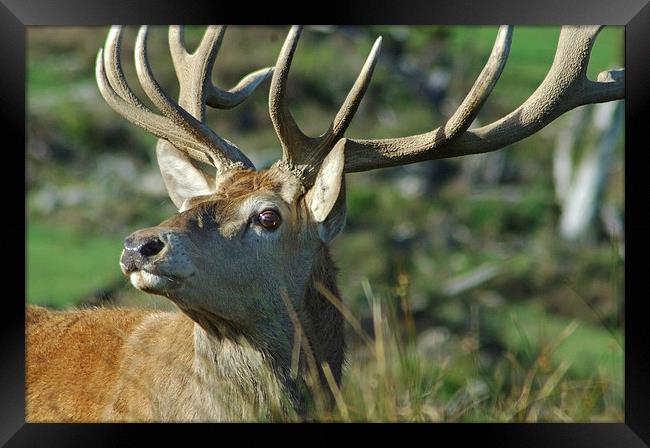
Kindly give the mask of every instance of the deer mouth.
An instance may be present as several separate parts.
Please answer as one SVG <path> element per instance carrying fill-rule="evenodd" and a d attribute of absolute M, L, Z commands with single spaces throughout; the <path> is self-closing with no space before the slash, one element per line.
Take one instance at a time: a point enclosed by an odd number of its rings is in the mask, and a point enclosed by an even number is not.
<path fill-rule="evenodd" d="M 163 273 L 152 272 L 142 269 L 131 272 L 129 275 L 129 279 L 134 287 L 145 292 L 163 295 L 166 293 L 176 289 L 182 285 L 186 279 L 192 276 L 180 276 Z"/>

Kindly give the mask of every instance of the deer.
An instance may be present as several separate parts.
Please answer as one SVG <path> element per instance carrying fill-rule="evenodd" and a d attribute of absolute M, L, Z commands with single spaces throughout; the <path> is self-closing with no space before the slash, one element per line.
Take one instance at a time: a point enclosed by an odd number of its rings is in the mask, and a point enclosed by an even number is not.
<path fill-rule="evenodd" d="M 155 153 L 167 191 L 178 212 L 157 226 L 138 230 L 126 237 L 119 263 L 123 274 L 141 291 L 166 297 L 179 309 L 175 312 L 111 307 L 57 311 L 30 305 L 26 311 L 26 421 L 103 422 L 161 422 L 291 420 L 306 415 L 315 385 L 322 385 L 324 403 L 331 402 L 331 389 L 341 384 L 345 352 L 344 327 L 336 269 L 328 248 L 346 222 L 345 174 L 498 150 L 534 134 L 566 112 L 582 105 L 624 99 L 624 69 L 603 71 L 592 81 L 586 75 L 591 49 L 602 26 L 566 26 L 561 28 L 554 61 L 540 86 L 516 110 L 485 126 L 470 128 L 505 67 L 513 35 L 513 26 L 500 26 L 488 60 L 464 100 L 442 125 L 422 134 L 385 139 L 354 139 L 344 135 L 369 85 L 380 52 L 381 36 L 376 40 L 354 84 L 326 131 L 316 138 L 303 133 L 291 113 L 286 94 L 289 72 L 303 27 L 291 26 L 274 66 L 251 72 L 229 91 L 214 86 L 211 75 L 226 27 L 208 26 L 194 53 L 187 50 L 182 26 L 169 27 L 169 46 L 180 89 L 177 102 L 168 96 L 153 75 L 147 54 L 148 26 L 140 27 L 135 43 L 135 66 L 142 89 L 159 113 L 139 99 L 129 85 L 121 67 L 122 26 L 112 26 L 96 60 L 96 80 L 103 99 L 122 117 L 158 137 Z M 205 108 L 230 109 L 239 105 L 269 78 L 269 114 L 282 148 L 282 157 L 267 169 L 257 170 L 242 150 L 206 125 Z"/>

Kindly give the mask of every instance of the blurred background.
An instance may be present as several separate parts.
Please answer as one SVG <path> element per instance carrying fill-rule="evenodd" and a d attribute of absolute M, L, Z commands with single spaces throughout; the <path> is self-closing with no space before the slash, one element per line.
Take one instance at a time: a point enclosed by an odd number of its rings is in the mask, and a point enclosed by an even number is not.
<path fill-rule="evenodd" d="M 348 224 L 345 230 L 331 247 L 340 270 L 339 285 L 350 313 L 348 331 L 349 357 L 335 418 L 344 420 L 475 421 L 623 421 L 624 215 L 623 101 L 585 106 L 564 115 L 538 133 L 498 152 L 347 175 Z M 94 59 L 107 34 L 108 27 L 65 28 L 35 27 L 28 28 L 27 117 L 27 302 L 55 308 L 109 304 L 170 309 L 170 302 L 134 290 L 117 266 L 124 237 L 136 229 L 155 225 L 176 212 L 165 190 L 154 156 L 155 138 L 118 116 L 101 98 L 94 80 Z M 383 35 L 382 53 L 370 87 L 346 136 L 364 138 L 385 138 L 425 132 L 449 117 L 471 87 L 489 55 L 497 27 L 384 27 L 318 26 L 305 29 L 293 63 L 288 92 L 294 116 L 306 132 L 315 135 L 324 132 L 355 79 L 376 36 Z M 543 79 L 554 55 L 560 27 L 516 27 L 507 68 L 473 126 L 484 125 L 510 112 L 525 100 Z M 221 135 L 235 142 L 260 169 L 269 166 L 282 154 L 267 112 L 268 87 L 266 83 L 246 102 L 232 111 L 208 110 L 207 123 Z M 230 27 L 215 65 L 214 81 L 227 89 L 250 71 L 273 64 L 289 27 Z M 592 79 L 602 70 L 623 67 L 623 27 L 606 27 L 596 42 L 587 71 Z M 150 40 L 150 61 L 160 82 L 174 98 L 178 89 L 167 46 L 166 27 L 153 27 Z M 126 76 L 142 99 L 131 57 L 136 28 L 128 28 L 122 52 Z M 187 47 L 194 48 L 204 29 L 190 26 L 186 32 Z"/>

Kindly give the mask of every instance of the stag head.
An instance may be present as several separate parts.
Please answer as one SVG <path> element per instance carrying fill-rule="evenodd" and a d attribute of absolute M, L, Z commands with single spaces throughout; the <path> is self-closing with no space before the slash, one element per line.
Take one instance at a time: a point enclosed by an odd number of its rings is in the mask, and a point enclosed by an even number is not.
<path fill-rule="evenodd" d="M 249 159 L 232 143 L 220 137 L 205 125 L 205 105 L 222 109 L 234 107 L 246 98 L 273 72 L 273 68 L 261 69 L 247 76 L 231 91 L 220 90 L 211 81 L 212 68 L 225 28 L 209 26 L 195 53 L 188 53 L 183 42 L 182 28 L 170 27 L 169 43 L 180 86 L 178 103 L 169 98 L 154 79 L 147 57 L 148 27 L 141 27 L 135 45 L 135 60 L 138 78 L 146 94 L 162 114 L 154 113 L 139 100 L 128 85 L 120 65 L 120 48 L 123 32 L 122 27 L 113 27 L 97 59 L 96 74 L 101 93 L 110 105 L 124 117 L 158 136 L 157 158 L 169 195 L 180 212 L 156 227 L 139 230 L 125 239 L 120 267 L 137 289 L 168 297 L 205 329 L 213 333 L 242 335 L 262 343 L 270 340 L 289 343 L 290 324 L 284 299 L 288 297 L 299 312 L 305 307 L 302 301 L 314 271 L 331 271 L 321 265 L 330 263 L 324 247 L 342 229 L 345 218 L 345 206 L 342 191 L 343 149 L 321 148 L 322 157 L 309 166 L 309 179 L 300 175 L 291 159 L 284 159 L 266 170 L 256 171 Z M 284 51 L 278 62 L 272 85 L 284 84 L 288 67 Z M 335 288 L 332 281 L 321 274 L 321 281 Z"/>

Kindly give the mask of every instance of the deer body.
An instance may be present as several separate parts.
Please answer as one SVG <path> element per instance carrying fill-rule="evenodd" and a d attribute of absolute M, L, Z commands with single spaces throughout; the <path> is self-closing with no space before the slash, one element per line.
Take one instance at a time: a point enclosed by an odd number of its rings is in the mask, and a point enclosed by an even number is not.
<path fill-rule="evenodd" d="M 48 372 L 34 372 L 29 366 L 27 371 L 28 421 L 247 421 L 270 417 L 262 409 L 274 410 L 278 416 L 283 407 L 282 387 L 264 355 L 259 351 L 227 340 L 215 341 L 183 313 L 126 310 L 80 311 L 62 314 L 35 309 L 28 312 L 33 334 L 28 337 L 28 344 L 44 347 L 46 337 L 57 336 L 57 345 L 50 344 L 50 349 L 39 353 L 28 351 L 27 360 L 28 366 L 43 364 L 39 357 L 47 356 Z M 70 323 L 64 331 L 53 335 L 53 327 L 61 326 L 62 322 Z M 74 344 L 76 351 L 60 351 L 60 344 Z M 84 340 L 80 335 L 92 331 L 92 339 Z M 47 389 L 48 385 L 57 385 L 57 391 Z M 96 346 L 98 340 L 103 344 Z"/>
<path fill-rule="evenodd" d="M 147 59 L 147 26 L 140 29 L 135 46 L 135 63 L 140 84 L 160 115 L 141 102 L 130 88 L 121 69 L 120 50 L 123 28 L 113 26 L 97 59 L 96 76 L 101 95 L 117 113 L 159 137 L 156 153 L 162 177 L 178 213 L 155 227 L 137 231 L 126 238 L 119 266 L 135 287 L 143 291 L 168 297 L 180 310 L 175 313 L 137 310 L 105 309 L 53 312 L 32 306 L 27 312 L 27 421 L 224 421 L 287 419 L 305 412 L 312 393 L 339 384 L 344 355 L 343 319 L 337 307 L 336 272 L 327 248 L 346 223 L 344 173 L 495 150 L 536 132 L 564 112 L 583 104 L 622 98 L 623 82 L 620 72 L 605 72 L 596 83 L 585 78 L 588 58 L 599 27 L 570 27 L 562 29 L 553 66 L 539 89 L 515 111 L 496 122 L 477 129 L 468 130 L 506 65 L 513 27 L 501 26 L 489 60 L 469 93 L 445 125 L 425 134 L 386 140 L 352 140 L 343 136 L 368 86 L 378 56 L 381 39 L 377 39 L 353 87 L 326 132 L 317 138 L 304 135 L 294 120 L 286 102 L 287 76 L 302 28 L 292 27 L 273 68 L 261 69 L 243 78 L 237 86 L 225 92 L 212 84 L 211 71 L 225 28 L 209 26 L 195 52 L 186 51 L 181 27 L 170 27 L 169 45 L 180 88 L 178 103 L 169 98 L 155 80 Z M 266 170 L 256 171 L 252 163 L 234 144 L 220 137 L 205 124 L 205 105 L 228 110 L 245 100 L 270 74 L 269 113 L 282 147 L 283 158 Z"/>
<path fill-rule="evenodd" d="M 28 421 L 249 421 L 268 419 L 289 413 L 283 386 L 266 356 L 258 350 L 227 340 L 215 340 L 184 314 L 168 312 L 144 313 L 132 310 L 106 310 L 101 312 L 85 311 L 68 313 L 63 319 L 74 324 L 56 338 L 58 344 L 40 355 L 28 350 L 27 363 L 32 366 L 43 363 L 38 356 L 47 356 L 48 372 L 34 372 L 29 366 L 27 370 Z M 41 322 L 29 323 L 37 335 L 27 338 L 31 345 L 45 345 L 40 337 L 52 337 L 51 328 L 62 322 L 62 316 L 41 316 Z M 76 349 L 72 358 L 69 351 L 62 352 L 59 344 L 74 344 Z M 91 328 L 96 339 L 84 341 L 80 334 Z M 56 385 L 57 389 L 51 393 L 47 385 Z M 29 316 L 44 311 L 32 310 Z M 103 344 L 97 348 L 97 340 Z"/>

